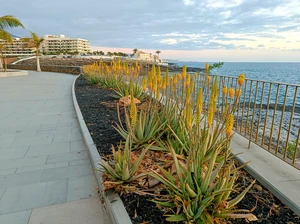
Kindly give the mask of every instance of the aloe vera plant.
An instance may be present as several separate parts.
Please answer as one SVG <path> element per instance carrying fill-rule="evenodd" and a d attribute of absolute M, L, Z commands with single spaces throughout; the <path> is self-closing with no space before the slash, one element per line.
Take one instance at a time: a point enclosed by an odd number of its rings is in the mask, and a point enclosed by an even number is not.
<path fill-rule="evenodd" d="M 151 145 L 150 145 L 142 150 L 138 159 L 133 163 L 131 159 L 132 149 L 132 141 L 130 136 L 127 136 L 124 148 L 124 150 L 120 149 L 122 148 L 122 144 L 120 144 L 120 148 L 116 151 L 114 147 L 112 147 L 114 161 L 111 163 L 106 161 L 102 159 L 100 164 L 103 170 L 101 171 L 105 171 L 112 181 L 110 183 L 118 185 L 119 184 L 128 183 L 136 180 L 141 177 L 145 176 L 145 174 L 143 173 L 137 174 L 137 172 L 142 161 L 147 151 Z"/>
<path fill-rule="evenodd" d="M 132 83 L 132 81 L 131 80 L 129 84 L 123 83 L 118 84 L 116 89 L 115 92 L 115 93 L 117 93 L 112 96 L 118 99 L 129 95 L 129 93 L 132 93 L 132 96 L 140 100 L 140 101 L 144 99 L 145 99 L 146 95 L 144 92 L 143 88 L 140 85 Z"/>
<path fill-rule="evenodd" d="M 166 220 L 171 222 L 184 221 L 188 223 L 198 223 L 209 224 L 215 223 L 218 219 L 227 218 L 244 218 L 250 220 L 254 220 L 257 218 L 247 210 L 241 210 L 235 209 L 235 205 L 242 200 L 244 196 L 254 183 L 250 184 L 245 190 L 236 197 L 232 199 L 230 197 L 230 193 L 234 191 L 234 185 L 237 173 L 237 168 L 235 168 L 232 160 L 228 161 L 225 157 L 217 163 L 217 158 L 223 148 L 216 149 L 208 160 L 200 156 L 201 153 L 191 154 L 184 162 L 177 159 L 177 155 L 172 147 L 168 147 L 172 155 L 176 172 L 168 171 L 161 167 L 159 172 L 152 171 L 150 175 L 162 182 L 169 194 L 170 200 L 165 202 L 153 201 L 163 206 L 172 208 L 174 210 L 174 214 L 167 214 Z"/>
<path fill-rule="evenodd" d="M 121 136 L 125 139 L 129 136 L 131 136 L 133 145 L 135 145 L 135 148 L 139 148 L 143 146 L 148 145 L 161 136 L 164 132 L 165 122 L 161 122 L 158 111 L 153 111 L 150 113 L 146 111 L 142 110 L 138 112 L 135 119 L 131 119 L 129 113 L 125 107 L 125 117 L 126 127 L 123 126 L 119 114 L 119 124 L 117 123 L 115 128 Z M 151 149 L 155 149 L 155 147 L 151 146 Z"/>

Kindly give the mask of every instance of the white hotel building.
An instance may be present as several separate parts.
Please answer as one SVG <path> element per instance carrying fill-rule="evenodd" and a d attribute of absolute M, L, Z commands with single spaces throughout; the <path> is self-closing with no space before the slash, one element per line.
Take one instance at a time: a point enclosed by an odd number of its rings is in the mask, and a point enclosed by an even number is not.
<path fill-rule="evenodd" d="M 63 35 L 58 36 L 50 35 L 44 35 L 44 40 L 41 46 L 40 51 L 43 53 L 49 54 L 72 53 L 87 53 L 91 50 L 90 46 L 89 41 L 84 39 L 78 38 L 74 38 L 66 37 Z M 35 55 L 35 49 L 26 47 L 27 44 L 20 38 L 14 38 L 14 42 L 12 45 L 11 43 L 5 44 L 5 46 L 2 50 L 3 55 L 10 56 L 30 56 Z M 0 39 L 0 45 L 5 43 L 5 41 Z"/>
<path fill-rule="evenodd" d="M 44 38 L 44 42 L 42 43 L 41 50 L 44 53 L 50 54 L 67 53 L 87 53 L 91 51 L 90 45 L 88 40 L 83 39 L 79 38 L 75 38 L 65 37 L 65 35 L 56 36 L 52 35 L 45 35 Z"/>

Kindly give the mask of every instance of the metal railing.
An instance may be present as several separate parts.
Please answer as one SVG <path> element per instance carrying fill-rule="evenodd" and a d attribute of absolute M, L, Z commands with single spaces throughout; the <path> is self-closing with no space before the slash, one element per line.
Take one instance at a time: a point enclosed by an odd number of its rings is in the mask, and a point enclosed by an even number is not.
<path fill-rule="evenodd" d="M 299 169 L 300 169 L 300 149 L 299 145 L 300 135 L 300 100 L 299 85 L 250 79 L 245 79 L 245 83 L 242 87 L 242 93 L 235 112 L 235 121 L 234 128 L 236 132 L 249 139 L 249 148 L 252 142 L 258 145 L 285 161 Z M 222 90 L 224 87 L 238 89 L 237 77 L 233 77 L 216 75 L 211 75 L 212 79 L 218 78 L 219 91 L 217 103 L 219 109 L 224 101 L 222 98 Z M 197 79 L 197 88 L 205 81 L 205 75 L 199 75 Z"/>

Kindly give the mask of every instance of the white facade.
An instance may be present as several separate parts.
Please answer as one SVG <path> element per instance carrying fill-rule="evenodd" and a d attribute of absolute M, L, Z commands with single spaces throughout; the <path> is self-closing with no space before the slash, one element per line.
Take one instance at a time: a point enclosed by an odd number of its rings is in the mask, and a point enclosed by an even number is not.
<path fill-rule="evenodd" d="M 156 55 L 151 54 L 153 53 L 148 53 L 141 51 L 137 52 L 136 54 L 134 54 L 133 58 L 137 60 L 147 61 L 151 62 L 162 63 L 162 60 Z"/>
<path fill-rule="evenodd" d="M 45 35 L 44 38 L 44 42 L 42 43 L 41 50 L 44 53 L 50 54 L 67 53 L 86 53 L 91 51 L 90 45 L 88 40 L 83 39 L 79 38 L 74 38 L 66 37 L 63 35 L 58 36 L 50 35 Z"/>
<path fill-rule="evenodd" d="M 28 48 L 26 42 L 22 41 L 22 39 L 18 38 L 14 38 L 14 43 L 8 43 L 5 41 L 1 39 L 0 40 L 0 45 L 5 44 L 3 48 L 1 53 L 4 55 L 9 56 L 28 56 L 35 55 L 35 49 L 33 48 Z"/>

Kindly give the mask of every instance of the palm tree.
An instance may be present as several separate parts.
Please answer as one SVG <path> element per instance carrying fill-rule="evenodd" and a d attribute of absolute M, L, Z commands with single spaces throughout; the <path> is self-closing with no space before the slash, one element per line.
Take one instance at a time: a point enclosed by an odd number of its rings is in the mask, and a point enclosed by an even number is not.
<path fill-rule="evenodd" d="M 155 52 L 159 57 L 159 54 L 162 52 L 158 50 Z"/>
<path fill-rule="evenodd" d="M 36 50 L 37 69 L 37 72 L 41 72 L 40 64 L 39 59 L 39 48 L 40 48 L 42 43 L 44 40 L 44 38 L 40 38 L 36 33 L 32 32 L 30 32 L 31 36 L 30 38 L 21 38 L 26 42 L 27 42 L 28 47 L 35 48 Z"/>
<path fill-rule="evenodd" d="M 9 15 L 4 16 L 0 17 L 0 39 L 4 40 L 4 42 L 5 46 L 7 42 L 9 43 L 13 43 L 13 39 L 9 32 L 8 33 L 5 29 L 9 28 L 20 27 L 24 28 L 23 24 L 18 19 L 13 16 Z M 0 59 L 0 69 L 3 69 L 2 58 L 1 56 Z"/>
<path fill-rule="evenodd" d="M 133 52 L 135 55 L 138 51 L 138 49 L 136 48 L 135 49 L 134 47 Z"/>

